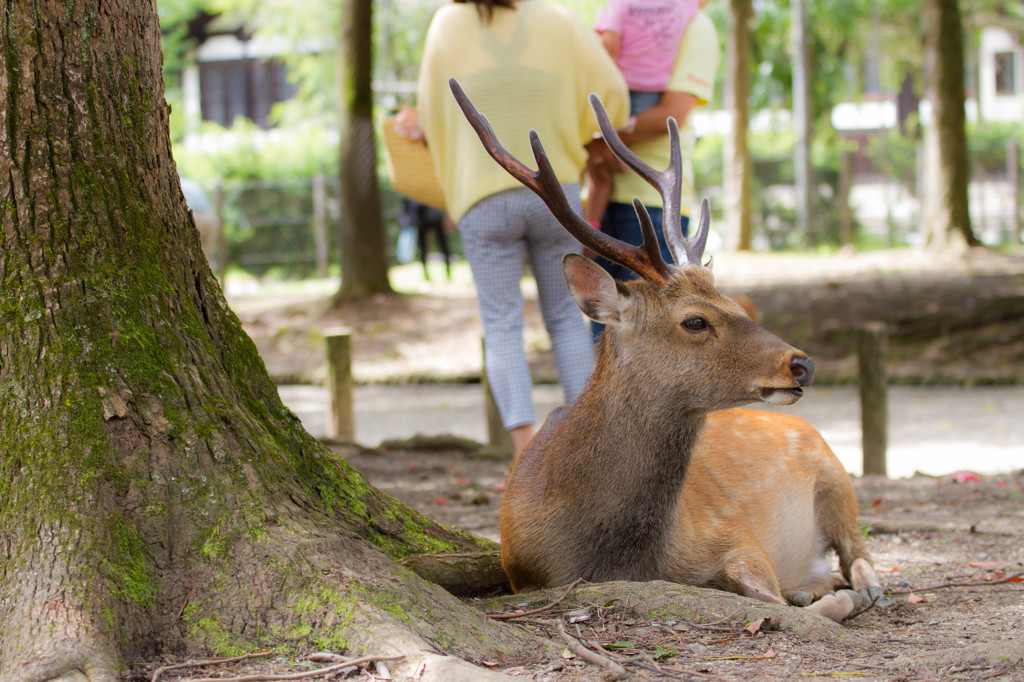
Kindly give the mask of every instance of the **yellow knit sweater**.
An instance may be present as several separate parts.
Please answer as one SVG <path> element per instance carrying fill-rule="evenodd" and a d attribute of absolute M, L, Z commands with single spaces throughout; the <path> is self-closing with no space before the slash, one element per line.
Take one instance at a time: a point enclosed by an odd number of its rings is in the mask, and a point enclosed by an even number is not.
<path fill-rule="evenodd" d="M 418 106 L 425 136 L 445 195 L 449 216 L 457 223 L 469 208 L 484 198 L 522 185 L 490 158 L 452 96 L 447 79 L 456 78 L 478 110 L 488 118 L 503 146 L 529 167 L 537 168 L 528 140 L 529 129 L 536 129 L 557 176 L 562 183 L 578 182 L 586 160 L 585 145 L 599 129 L 588 102 L 589 93 L 599 94 L 615 127 L 624 125 L 628 117 L 628 91 L 619 70 L 600 44 L 596 34 L 563 8 L 533 0 L 522 0 L 515 9 L 497 8 L 490 23 L 483 21 L 473 3 L 454 3 L 438 9 L 428 30 L 418 85 Z"/>

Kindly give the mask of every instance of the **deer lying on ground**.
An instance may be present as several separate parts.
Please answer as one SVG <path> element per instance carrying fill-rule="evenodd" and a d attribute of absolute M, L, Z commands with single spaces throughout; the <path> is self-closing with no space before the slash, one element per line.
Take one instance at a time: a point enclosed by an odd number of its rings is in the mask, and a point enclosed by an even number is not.
<path fill-rule="evenodd" d="M 591 228 L 570 207 L 535 132 L 530 136 L 539 171 L 533 172 L 500 145 L 492 128 L 453 79 L 450 83 L 458 103 L 494 160 L 543 199 L 557 219 L 584 246 L 634 271 L 641 280 L 619 283 L 593 261 L 576 254 L 566 254 L 562 264 L 572 297 L 586 316 L 606 325 L 595 369 L 588 386 L 573 405 L 557 409 L 512 464 L 500 513 L 501 562 L 516 592 L 567 584 L 577 578 L 593 581 L 658 579 L 719 588 L 768 602 L 801 605 L 839 622 L 882 595 L 857 525 L 857 501 L 849 477 L 817 430 L 793 416 L 734 408 L 755 401 L 782 406 L 796 402 L 813 379 L 813 361 L 755 323 L 736 302 L 715 290 L 711 271 L 701 263 L 710 220 L 705 199 L 697 232 L 687 240 L 676 222 L 665 234 L 677 266 L 664 263 L 646 207 L 634 200 L 645 242 L 636 248 Z M 679 215 L 681 164 L 676 123 L 668 120 L 672 159 L 667 171 L 656 172 L 624 147 L 596 96 L 590 96 L 602 133 L 615 155 L 662 192 L 665 216 Z M 830 573 L 828 550 L 837 552 L 843 579 Z M 848 583 L 856 590 L 832 591 Z"/>

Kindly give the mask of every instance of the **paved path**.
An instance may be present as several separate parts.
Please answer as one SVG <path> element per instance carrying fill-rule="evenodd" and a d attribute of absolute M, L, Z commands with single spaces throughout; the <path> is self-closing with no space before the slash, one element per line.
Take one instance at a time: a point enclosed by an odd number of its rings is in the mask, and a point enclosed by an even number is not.
<path fill-rule="evenodd" d="M 890 478 L 910 477 L 917 471 L 931 475 L 942 475 L 965 469 L 981 473 L 1004 473 L 1024 468 L 1024 387 L 957 388 L 953 387 L 892 387 L 889 397 L 889 432 L 888 469 Z M 358 386 L 355 391 L 356 438 L 360 443 L 376 447 L 382 440 L 407 438 L 416 435 L 452 434 L 485 442 L 486 428 L 481 390 L 478 385 L 429 385 L 383 386 Z M 819 429 L 846 467 L 855 476 L 861 473 L 860 418 L 856 387 L 814 387 L 795 405 L 778 409 L 802 417 Z M 279 390 L 285 404 L 296 413 L 313 436 L 326 436 L 327 393 L 324 388 L 311 386 L 282 386 Z M 534 395 L 539 420 L 562 401 L 558 386 L 537 386 Z"/>

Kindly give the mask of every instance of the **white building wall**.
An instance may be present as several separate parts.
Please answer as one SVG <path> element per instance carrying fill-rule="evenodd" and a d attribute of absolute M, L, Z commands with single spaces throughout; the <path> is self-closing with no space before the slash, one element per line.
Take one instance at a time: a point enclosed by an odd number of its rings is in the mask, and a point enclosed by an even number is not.
<path fill-rule="evenodd" d="M 979 119 L 986 121 L 1011 122 L 1024 120 L 1024 49 L 1021 45 L 1019 38 L 1004 29 L 996 27 L 984 27 L 982 31 L 979 55 Z M 1009 52 L 1014 55 L 1014 68 L 1015 92 L 1009 95 L 996 93 L 995 54 Z"/>

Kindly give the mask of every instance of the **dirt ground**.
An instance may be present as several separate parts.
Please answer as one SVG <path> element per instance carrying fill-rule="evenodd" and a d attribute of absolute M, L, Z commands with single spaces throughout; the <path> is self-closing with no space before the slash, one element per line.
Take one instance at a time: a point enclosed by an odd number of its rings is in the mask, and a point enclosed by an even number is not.
<path fill-rule="evenodd" d="M 559 642 L 556 622 L 600 646 L 609 658 L 622 659 L 631 679 L 735 680 L 840 677 L 888 680 L 1024 680 L 1024 541 L 1024 470 L 998 476 L 855 480 L 862 521 L 884 587 L 901 601 L 885 609 L 870 609 L 844 624 L 845 638 L 818 639 L 771 620 L 750 623 L 730 613 L 707 614 L 708 618 L 652 618 L 646 604 L 653 591 L 625 601 L 591 603 L 576 590 L 547 612 L 515 620 L 523 627 Z M 894 380 L 912 383 L 1020 383 L 1024 378 L 1024 257 L 981 252 L 965 257 L 927 255 L 913 250 L 816 258 L 716 255 L 715 270 L 722 290 L 749 295 L 762 308 L 764 325 L 816 357 L 819 382 L 849 382 L 855 377 L 855 332 L 866 320 L 887 320 L 892 331 L 890 372 Z M 355 372 L 359 381 L 448 381 L 474 379 L 479 373 L 480 329 L 471 287 L 439 284 L 425 294 L 387 297 L 329 310 L 324 299 L 301 297 L 286 300 L 238 299 L 230 301 L 260 349 L 272 375 L 284 382 L 323 380 L 323 335 L 341 326 L 353 334 Z M 497 540 L 497 520 L 507 463 L 476 447 L 435 447 L 414 441 L 382 444 L 379 450 L 341 451 L 375 485 L 441 522 Z M 546 660 L 513 662 L 497 668 L 510 675 L 556 682 L 602 679 L 602 669 L 567 653 Z M 551 361 L 534 299 L 528 303 L 528 347 L 536 381 L 552 379 Z M 521 597 L 529 607 L 554 601 L 563 590 Z M 354 671 L 352 679 L 372 679 L 370 672 Z M 405 679 L 399 666 L 391 667 L 396 679 Z M 654 582 L 647 589 L 665 591 Z"/>
<path fill-rule="evenodd" d="M 700 622 L 651 620 L 642 597 L 632 604 L 594 604 L 571 599 L 543 615 L 525 619 L 522 626 L 557 640 L 556 623 L 559 618 L 567 624 L 584 609 L 588 618 L 577 623 L 586 639 L 600 643 L 614 656 L 630 657 L 644 652 L 667 674 L 659 675 L 643 659 L 625 667 L 637 679 L 796 679 L 804 677 L 850 677 L 889 680 L 1024 680 L 1024 581 L 1024 470 L 1006 475 L 976 478 L 972 476 L 891 480 L 866 478 L 855 481 L 862 523 L 883 587 L 902 601 L 883 609 L 871 609 L 846 623 L 852 641 L 823 641 L 764 624 L 753 634 L 744 629 L 751 624 L 726 614 Z M 381 489 L 400 498 L 429 517 L 496 540 L 502 484 L 508 463 L 491 458 L 485 449 L 429 449 L 413 441 L 384 444 L 380 451 L 345 452 L 347 460 Z M 523 663 L 503 668 L 508 674 L 552 681 L 601 679 L 598 667 L 575 658 Z M 528 609 L 549 602 L 563 590 L 552 590 L 539 597 L 522 595 Z"/>

